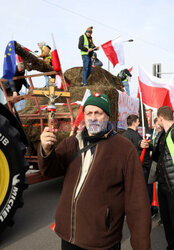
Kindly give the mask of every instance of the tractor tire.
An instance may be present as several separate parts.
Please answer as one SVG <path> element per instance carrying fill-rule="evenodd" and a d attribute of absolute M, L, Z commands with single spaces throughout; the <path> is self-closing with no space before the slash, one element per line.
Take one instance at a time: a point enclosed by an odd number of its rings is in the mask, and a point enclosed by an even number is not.
<path fill-rule="evenodd" d="M 28 169 L 28 164 L 24 157 L 26 151 L 26 147 L 22 139 L 21 140 L 21 135 L 18 129 L 14 127 L 11 123 L 7 118 L 0 114 L 0 234 L 9 224 L 9 226 L 13 225 L 13 217 L 15 213 L 18 208 L 23 206 L 23 190 L 27 188 L 27 182 L 26 184 L 25 174 Z"/>

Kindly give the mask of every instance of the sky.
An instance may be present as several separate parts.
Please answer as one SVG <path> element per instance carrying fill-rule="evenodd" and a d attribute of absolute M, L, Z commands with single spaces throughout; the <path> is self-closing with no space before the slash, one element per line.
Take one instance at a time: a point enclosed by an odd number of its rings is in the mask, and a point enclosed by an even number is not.
<path fill-rule="evenodd" d="M 89 26 L 93 26 L 93 41 L 97 47 L 108 41 L 119 37 L 120 41 L 124 42 L 125 66 L 116 65 L 114 69 L 110 62 L 108 69 L 108 60 L 101 47 L 97 53 L 98 57 L 103 63 L 103 68 L 110 71 L 112 74 L 117 75 L 121 69 L 133 67 L 132 75 L 133 75 L 130 85 L 131 96 L 136 96 L 137 92 L 138 63 L 149 73 L 152 74 L 152 65 L 156 63 L 161 63 L 162 67 L 162 78 L 170 79 L 171 75 L 165 73 L 174 73 L 174 34 L 173 30 L 174 16 L 174 0 L 109 0 L 105 1 L 97 0 L 77 0 L 73 1 L 67 0 L 9 0 L 8 1 L 0 0 L 0 73 L 0 77 L 2 76 L 4 55 L 5 49 L 9 41 L 14 40 L 33 51 L 38 50 L 37 43 L 43 41 L 52 46 L 51 32 L 53 33 L 62 67 L 63 72 L 70 68 L 75 67 L 82 66 L 82 61 L 78 44 L 80 35 L 84 34 L 86 30 Z M 44 80 L 34 79 L 34 86 L 44 86 Z M 132 39 L 135 40 L 130 43 L 125 41 Z M 32 75 L 32 72 L 27 73 Z"/>

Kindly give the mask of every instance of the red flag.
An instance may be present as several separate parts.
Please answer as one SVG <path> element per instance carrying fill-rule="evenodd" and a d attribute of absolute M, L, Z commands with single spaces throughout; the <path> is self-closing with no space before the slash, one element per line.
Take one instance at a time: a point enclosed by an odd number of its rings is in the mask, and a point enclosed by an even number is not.
<path fill-rule="evenodd" d="M 129 70 L 130 73 L 133 69 L 133 65 Z"/>
<path fill-rule="evenodd" d="M 138 76 L 139 83 L 139 87 L 142 94 L 142 102 L 147 105 L 154 108 L 159 108 L 162 106 L 168 106 L 174 109 L 174 86 L 170 85 L 169 81 L 159 78 L 152 76 L 151 76 L 146 72 L 139 65 L 139 78 Z M 140 98 L 140 95 L 138 91 L 138 96 L 136 97 Z"/>
<path fill-rule="evenodd" d="M 101 45 L 101 46 L 104 51 L 104 52 L 110 61 L 113 65 L 114 68 L 117 63 L 119 63 L 121 65 L 125 64 L 125 60 L 124 55 L 123 47 L 122 43 L 116 42 L 114 42 L 111 40 L 107 42 Z"/>
<path fill-rule="evenodd" d="M 147 149 L 143 148 L 140 156 L 140 160 L 143 165 L 143 162 L 145 154 L 145 150 Z"/>
<path fill-rule="evenodd" d="M 49 227 L 54 231 L 55 231 L 56 222 L 55 224 L 55 222 Z"/>
<path fill-rule="evenodd" d="M 57 72 L 61 71 L 61 66 L 58 54 L 56 47 L 56 46 L 53 35 L 52 33 L 53 50 L 51 52 L 51 59 L 54 70 Z"/>
<path fill-rule="evenodd" d="M 75 127 L 78 127 L 81 121 L 85 120 L 84 119 L 83 106 L 85 102 L 87 99 L 91 94 L 89 89 L 86 89 L 86 91 L 83 98 L 82 102 L 77 114 L 74 124 Z"/>

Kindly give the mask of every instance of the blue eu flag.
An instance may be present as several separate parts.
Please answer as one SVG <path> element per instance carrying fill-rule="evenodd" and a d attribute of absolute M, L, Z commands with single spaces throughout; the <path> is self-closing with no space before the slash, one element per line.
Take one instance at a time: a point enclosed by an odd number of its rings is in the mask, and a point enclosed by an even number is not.
<path fill-rule="evenodd" d="M 5 52 L 4 58 L 3 71 L 3 78 L 8 79 L 6 80 L 11 80 L 13 77 L 16 71 L 16 63 L 15 46 L 15 41 L 13 40 L 14 41 L 10 41 L 7 46 Z"/>

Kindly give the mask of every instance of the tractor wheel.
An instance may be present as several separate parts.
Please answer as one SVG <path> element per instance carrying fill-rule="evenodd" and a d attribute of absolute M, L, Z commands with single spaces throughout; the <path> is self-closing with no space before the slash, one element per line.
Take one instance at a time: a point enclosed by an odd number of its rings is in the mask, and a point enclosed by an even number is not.
<path fill-rule="evenodd" d="M 0 115 L 0 233 L 4 230 L 7 225 L 13 225 L 13 217 L 15 213 L 18 208 L 23 206 L 23 191 L 27 186 L 25 178 L 25 173 L 28 169 L 28 164 L 24 157 L 26 150 L 24 143 L 22 142 L 20 133 L 15 127 L 11 125 L 10 121 L 2 115 Z"/>

